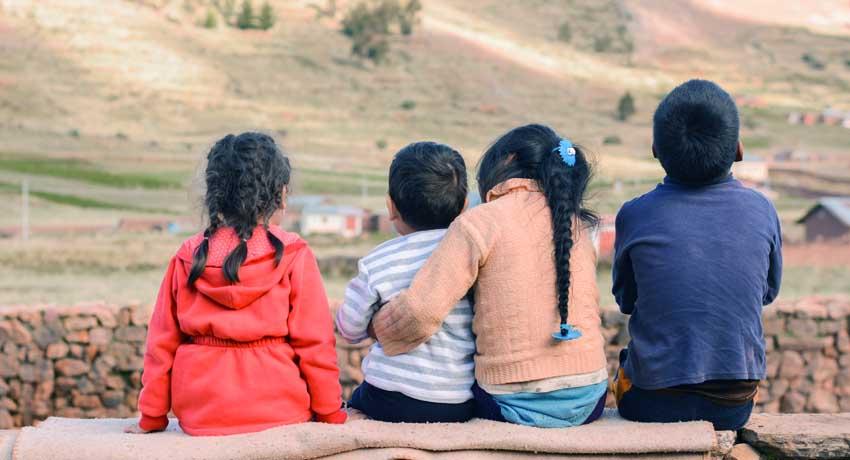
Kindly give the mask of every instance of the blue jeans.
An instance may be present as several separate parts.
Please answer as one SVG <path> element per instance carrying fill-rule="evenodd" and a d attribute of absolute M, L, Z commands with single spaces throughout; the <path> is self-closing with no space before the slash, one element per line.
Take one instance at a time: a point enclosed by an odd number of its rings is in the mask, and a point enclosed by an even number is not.
<path fill-rule="evenodd" d="M 473 417 L 475 405 L 474 400 L 456 404 L 438 403 L 418 400 L 405 395 L 403 393 L 384 390 L 374 386 L 365 381 L 355 389 L 349 402 L 349 406 L 362 412 L 371 418 L 379 421 L 399 423 L 451 423 L 468 421 Z"/>
<path fill-rule="evenodd" d="M 618 411 L 624 419 L 641 422 L 655 422 L 666 423 L 703 420 L 711 422 L 716 430 L 738 430 L 746 424 L 753 409 L 754 402 L 750 401 L 744 404 L 734 406 L 718 404 L 703 396 L 693 393 L 646 390 L 634 386 L 625 374 L 623 366 L 628 356 L 628 350 L 624 349 L 620 355 L 620 369 L 615 383 Z"/>

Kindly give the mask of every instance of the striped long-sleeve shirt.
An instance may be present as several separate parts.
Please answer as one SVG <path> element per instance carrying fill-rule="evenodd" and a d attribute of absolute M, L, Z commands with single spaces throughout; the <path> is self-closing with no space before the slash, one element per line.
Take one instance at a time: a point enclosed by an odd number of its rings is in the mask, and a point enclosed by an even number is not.
<path fill-rule="evenodd" d="M 472 332 L 472 306 L 467 299 L 462 299 L 447 316 L 440 329 L 427 341 L 406 354 L 390 357 L 385 355 L 379 342 L 374 344 L 362 364 L 365 380 L 376 387 L 389 391 L 400 392 L 412 398 L 437 403 L 460 403 L 472 399 L 471 388 L 474 382 L 474 370 L 475 338 Z M 336 323 L 339 333 L 349 342 L 356 343 L 368 338 L 367 329 L 372 317 L 382 304 L 409 287 L 415 275 L 446 234 L 444 229 L 417 232 L 385 242 L 359 261 L 359 275 L 347 285 L 344 303 L 337 313 Z"/>

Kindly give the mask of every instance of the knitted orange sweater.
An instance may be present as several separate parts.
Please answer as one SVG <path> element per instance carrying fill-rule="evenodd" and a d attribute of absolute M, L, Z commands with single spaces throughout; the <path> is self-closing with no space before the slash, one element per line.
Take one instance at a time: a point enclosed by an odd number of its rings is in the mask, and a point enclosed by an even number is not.
<path fill-rule="evenodd" d="M 409 289 L 381 309 L 374 319 L 375 332 L 387 355 L 404 353 L 424 342 L 437 330 L 453 306 L 475 285 L 473 330 L 476 335 L 476 379 L 485 384 L 503 384 L 593 372 L 605 367 L 604 341 L 601 333 L 596 280 L 596 258 L 589 229 L 574 230 L 575 243 L 571 253 L 571 283 L 569 303 L 569 323 L 581 330 L 582 338 L 558 343 L 550 335 L 558 329 L 559 322 L 550 212 L 545 197 L 534 180 L 510 179 L 488 192 L 487 202 L 463 214 L 452 224 L 440 245 L 417 275 Z"/>

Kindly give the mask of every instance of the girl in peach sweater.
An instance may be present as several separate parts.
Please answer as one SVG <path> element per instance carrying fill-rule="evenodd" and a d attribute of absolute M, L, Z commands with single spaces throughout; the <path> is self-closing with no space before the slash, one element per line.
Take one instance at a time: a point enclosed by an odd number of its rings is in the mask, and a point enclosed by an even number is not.
<path fill-rule="evenodd" d="M 387 356 L 404 353 L 424 342 L 438 329 L 452 308 L 470 289 L 474 290 L 473 332 L 476 336 L 476 399 L 479 417 L 541 427 L 568 427 L 591 422 L 601 415 L 607 391 L 607 371 L 599 317 L 595 253 L 590 236 L 597 217 L 583 207 L 583 198 L 591 171 L 583 151 L 544 125 L 528 125 L 511 130 L 492 145 L 481 160 L 478 175 L 479 189 L 486 202 L 458 217 L 424 267 L 418 273 L 409 289 L 382 308 L 374 319 L 374 330 Z"/>

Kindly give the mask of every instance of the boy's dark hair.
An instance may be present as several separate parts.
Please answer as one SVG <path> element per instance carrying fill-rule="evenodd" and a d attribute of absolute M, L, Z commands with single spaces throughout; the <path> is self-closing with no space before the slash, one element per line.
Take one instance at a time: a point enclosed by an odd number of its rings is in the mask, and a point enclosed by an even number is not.
<path fill-rule="evenodd" d="M 408 145 L 396 153 L 389 170 L 389 195 L 404 222 L 418 231 L 447 228 L 463 210 L 467 196 L 467 175 L 465 163 L 462 157 L 457 151 L 446 145 L 434 142 L 417 142 Z"/>
<path fill-rule="evenodd" d="M 669 177 L 688 183 L 698 184 L 708 182 L 728 173 L 736 157 L 739 134 L 739 117 L 736 105 L 731 96 L 719 86 L 711 81 L 701 80 L 690 80 L 671 91 L 661 102 L 656 110 L 653 120 L 653 141 L 656 155 Z"/>
<path fill-rule="evenodd" d="M 556 273 L 558 306 L 561 324 L 567 324 L 570 280 L 570 258 L 573 245 L 573 222 L 576 217 L 589 225 L 596 225 L 598 218 L 593 212 L 584 207 L 584 194 L 593 172 L 582 149 L 575 145 L 575 165 L 568 166 L 557 151 L 562 137 L 546 125 L 533 124 L 513 129 L 500 138 L 486 151 L 479 164 L 478 177 L 480 195 L 485 199 L 492 188 L 508 179 L 523 178 L 535 180 L 545 195 L 551 212 Z"/>
<path fill-rule="evenodd" d="M 216 143 L 207 155 L 205 205 L 209 220 L 209 225 L 204 234 L 204 240 L 195 251 L 188 281 L 192 286 L 205 269 L 209 247 L 209 240 L 220 227 L 232 227 L 241 241 L 225 260 L 222 268 L 225 279 L 232 283 L 239 282 L 238 271 L 248 254 L 247 241 L 261 220 L 266 228 L 267 237 L 275 250 L 275 264 L 279 263 L 283 255 L 284 245 L 267 227 L 273 214 L 282 207 L 282 192 L 290 180 L 291 167 L 288 159 L 281 151 L 270 136 L 259 133 L 247 132 L 237 136 L 228 135 Z"/>

